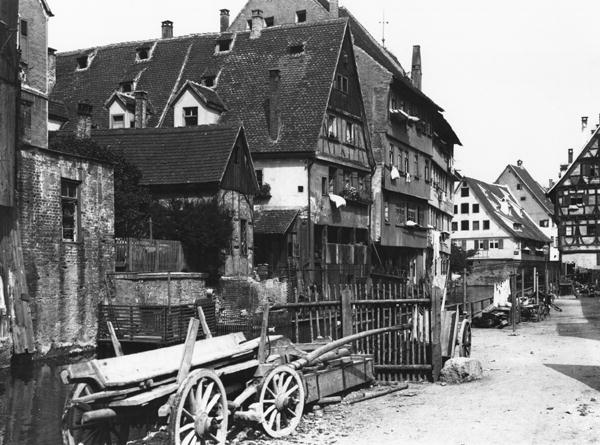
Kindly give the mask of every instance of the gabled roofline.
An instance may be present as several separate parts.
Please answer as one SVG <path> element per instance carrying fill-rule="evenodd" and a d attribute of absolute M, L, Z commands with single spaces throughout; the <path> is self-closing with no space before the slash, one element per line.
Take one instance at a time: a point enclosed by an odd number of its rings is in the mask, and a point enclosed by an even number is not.
<path fill-rule="evenodd" d="M 243 148 L 246 153 L 247 158 L 250 162 L 250 167 L 253 180 L 255 188 L 255 190 L 259 190 L 258 180 L 257 179 L 251 152 L 245 136 L 245 130 L 243 126 L 244 125 L 240 125 L 237 132 L 227 158 L 227 161 L 219 179 L 219 186 L 223 182 L 224 176 L 231 161 L 232 154 L 240 137 L 243 142 Z"/>
<path fill-rule="evenodd" d="M 40 0 L 40 2 L 45 11 L 45 12 L 49 17 L 53 17 L 54 15 L 49 6 L 46 0 Z"/>
<path fill-rule="evenodd" d="M 528 189 L 530 193 L 533 197 L 543 208 L 549 215 L 553 214 L 553 211 L 547 207 L 546 203 L 542 202 L 537 196 L 531 188 L 528 182 L 524 180 L 524 179 L 515 168 L 512 164 L 508 164 L 499 176 L 494 182 L 499 185 L 500 178 L 505 171 L 510 170 L 517 176 L 521 183 Z"/>
<path fill-rule="evenodd" d="M 209 101 L 204 95 L 201 91 L 197 91 L 195 87 L 209 88 L 188 79 L 184 83 L 170 100 L 168 106 L 173 107 L 178 100 L 185 91 L 185 90 L 189 88 L 193 95 L 197 97 L 206 107 L 221 112 L 227 111 L 227 109 L 223 103 L 222 107 Z M 214 90 L 215 95 L 219 96 L 217 92 Z"/>
<path fill-rule="evenodd" d="M 590 149 L 592 144 L 599 134 L 600 132 L 600 125 L 593 133 L 588 141 L 584 146 L 578 155 L 567 169 L 564 174 L 546 193 L 549 196 L 554 193 L 555 189 L 564 182 L 571 173 L 580 157 L 582 156 L 584 152 Z"/>

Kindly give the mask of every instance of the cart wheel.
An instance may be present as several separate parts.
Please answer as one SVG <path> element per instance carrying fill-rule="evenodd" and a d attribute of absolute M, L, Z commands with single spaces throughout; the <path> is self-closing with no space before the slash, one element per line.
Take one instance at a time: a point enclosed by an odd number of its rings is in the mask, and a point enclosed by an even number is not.
<path fill-rule="evenodd" d="M 174 412 L 170 417 L 170 436 L 172 445 L 219 444 L 224 444 L 226 439 L 228 423 L 227 399 L 224 387 L 218 376 L 211 370 L 200 369 L 189 374 L 180 387 L 173 402 Z"/>
<path fill-rule="evenodd" d="M 460 357 L 470 357 L 471 351 L 471 323 L 467 320 L 463 320 L 461 324 L 460 330 L 458 338 L 459 354 Z"/>
<path fill-rule="evenodd" d="M 63 445 L 126 445 L 129 434 L 129 425 L 115 422 L 111 420 L 106 420 L 81 424 L 82 415 L 93 408 L 89 404 L 71 403 L 72 399 L 92 394 L 96 392 L 91 385 L 84 383 L 80 383 L 74 387 L 69 398 L 66 402 L 62 420 L 62 429 Z"/>
<path fill-rule="evenodd" d="M 303 412 L 305 400 L 305 392 L 303 380 L 298 372 L 289 366 L 281 365 L 273 369 L 265 378 L 260 393 L 260 403 L 262 415 L 262 419 L 261 423 L 266 433 L 273 438 L 283 437 L 291 433 L 298 425 L 301 419 Z"/>

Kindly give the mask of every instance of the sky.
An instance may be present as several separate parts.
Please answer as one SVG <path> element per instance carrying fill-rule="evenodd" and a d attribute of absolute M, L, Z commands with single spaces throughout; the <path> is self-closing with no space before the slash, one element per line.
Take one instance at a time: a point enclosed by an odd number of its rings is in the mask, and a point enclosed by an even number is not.
<path fill-rule="evenodd" d="M 421 45 L 424 92 L 445 110 L 445 115 L 464 145 L 455 149 L 455 166 L 462 174 L 493 182 L 509 162 L 515 164 L 520 159 L 538 182 L 547 187 L 549 178 L 556 178 L 559 164 L 567 162 L 567 148 L 574 148 L 577 155 L 600 119 L 600 43 L 598 22 L 600 3 L 596 0 L 411 0 L 339 0 L 379 40 L 382 36 L 382 16 L 388 23 L 385 28 L 386 47 L 396 54 L 406 71 L 410 71 L 412 45 Z M 101 0 L 48 0 L 54 15 L 49 24 L 49 46 L 64 51 L 125 41 L 159 38 L 161 21 L 167 19 L 174 21 L 174 35 L 219 31 L 219 8 L 231 9 L 232 20 L 246 0 Z M 588 116 L 588 128 L 582 132 L 580 116 Z"/>

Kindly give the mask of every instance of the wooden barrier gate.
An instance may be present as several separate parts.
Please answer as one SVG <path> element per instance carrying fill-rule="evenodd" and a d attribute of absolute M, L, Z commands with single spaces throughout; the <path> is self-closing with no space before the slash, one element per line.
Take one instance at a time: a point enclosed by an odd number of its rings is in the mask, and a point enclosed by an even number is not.
<path fill-rule="evenodd" d="M 329 337 L 334 340 L 349 335 L 367 330 L 404 324 L 411 326 L 399 331 L 385 333 L 356 341 L 353 347 L 359 352 L 374 355 L 376 378 L 384 381 L 437 379 L 441 368 L 440 323 L 440 299 L 437 292 L 430 296 L 427 292 L 410 292 L 410 299 L 403 286 L 381 282 L 369 287 L 365 285 L 329 285 L 324 293 L 309 294 L 301 299 L 296 291 L 294 302 L 274 306 L 271 311 L 269 324 L 278 333 L 286 335 L 296 342 L 301 343 L 316 341 L 321 337 Z"/>

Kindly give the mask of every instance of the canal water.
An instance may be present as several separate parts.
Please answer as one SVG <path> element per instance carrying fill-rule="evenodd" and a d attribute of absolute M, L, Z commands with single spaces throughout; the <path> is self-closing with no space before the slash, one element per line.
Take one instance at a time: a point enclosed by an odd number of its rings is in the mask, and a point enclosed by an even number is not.
<path fill-rule="evenodd" d="M 48 361 L 43 363 L 33 363 L 0 370 L 0 445 L 62 445 L 61 432 L 61 418 L 66 397 L 70 389 L 67 385 L 62 384 L 59 374 L 66 362 Z"/>

